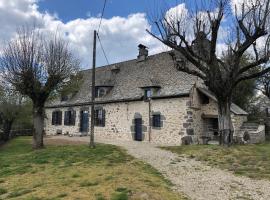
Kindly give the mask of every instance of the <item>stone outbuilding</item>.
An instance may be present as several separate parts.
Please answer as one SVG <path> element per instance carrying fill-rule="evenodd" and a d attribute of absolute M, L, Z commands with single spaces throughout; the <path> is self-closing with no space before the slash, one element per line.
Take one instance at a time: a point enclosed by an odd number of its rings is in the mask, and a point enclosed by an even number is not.
<path fill-rule="evenodd" d="M 139 55 L 137 59 L 96 68 L 96 85 L 95 118 L 93 119 L 95 124 L 95 138 L 102 138 L 124 140 L 132 140 L 150 142 L 165 145 L 179 145 L 183 143 L 187 144 L 191 143 L 200 144 L 210 141 L 218 141 L 218 117 L 217 102 L 214 96 L 203 84 L 199 78 L 177 70 L 174 66 L 171 56 L 166 52 L 150 56 L 145 46 L 139 44 Z M 46 108 L 46 116 L 45 131 L 47 135 L 65 134 L 76 136 L 83 136 L 89 134 L 90 120 L 92 69 L 81 71 L 83 82 L 79 90 L 75 93 L 66 97 L 47 103 Z M 249 114 L 236 105 L 232 103 L 231 110 L 235 137 L 242 140 L 249 130 L 243 128 Z M 250 137 L 248 142 L 261 142 L 264 138 L 264 130 L 259 133 L 254 134 Z"/>

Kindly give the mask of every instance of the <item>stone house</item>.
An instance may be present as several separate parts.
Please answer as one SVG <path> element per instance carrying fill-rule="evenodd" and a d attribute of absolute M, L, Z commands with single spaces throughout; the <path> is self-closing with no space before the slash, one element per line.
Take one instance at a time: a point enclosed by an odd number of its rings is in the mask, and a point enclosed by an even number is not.
<path fill-rule="evenodd" d="M 218 130 L 217 105 L 215 97 L 207 89 L 197 77 L 188 74 L 177 70 L 174 66 L 170 55 L 166 52 L 150 56 L 145 46 L 139 44 L 139 54 L 137 59 L 100 67 L 96 69 L 96 79 L 95 124 L 95 137 L 112 139 L 144 141 L 167 145 L 178 145 L 182 143 L 202 143 L 206 140 L 218 140 Z M 83 82 L 78 92 L 67 97 L 47 103 L 46 108 L 46 116 L 45 131 L 47 135 L 63 134 L 67 134 L 75 136 L 81 136 L 89 134 L 91 97 L 91 84 L 92 70 L 81 71 L 83 78 Z M 235 104 L 232 104 L 231 111 L 235 135 L 239 137 L 243 137 L 243 125 L 247 120 L 247 113 Z"/>

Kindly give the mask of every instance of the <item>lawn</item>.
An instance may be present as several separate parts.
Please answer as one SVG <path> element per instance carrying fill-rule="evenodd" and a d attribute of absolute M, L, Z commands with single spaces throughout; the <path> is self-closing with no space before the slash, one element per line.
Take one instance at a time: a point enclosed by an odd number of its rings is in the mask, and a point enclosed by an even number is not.
<path fill-rule="evenodd" d="M 91 149 L 86 145 L 63 145 L 59 146 L 51 144 L 44 149 L 36 151 L 32 151 L 31 146 L 31 138 L 27 137 L 20 137 L 15 139 L 0 149 L 0 199 L 23 199 L 27 200 L 54 199 L 64 199 L 123 200 L 129 199 L 174 200 L 184 199 L 185 198 L 173 192 L 170 188 L 171 184 L 160 175 L 156 170 L 126 154 L 124 150 L 114 146 L 98 144 L 95 149 Z"/>
<path fill-rule="evenodd" d="M 266 179 L 270 180 L 270 142 L 265 144 L 249 145 L 236 145 L 229 148 L 213 145 L 195 145 L 175 147 L 166 147 L 165 149 L 172 151 L 181 155 L 186 155 L 191 158 L 195 158 L 197 160 L 203 161 L 212 166 L 231 171 L 237 175 L 242 175 L 247 176 L 251 178 L 262 179 Z"/>

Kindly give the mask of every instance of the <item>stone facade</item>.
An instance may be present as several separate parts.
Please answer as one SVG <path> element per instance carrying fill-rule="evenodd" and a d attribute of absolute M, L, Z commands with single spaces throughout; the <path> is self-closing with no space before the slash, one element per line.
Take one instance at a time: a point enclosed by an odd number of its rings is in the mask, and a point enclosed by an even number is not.
<path fill-rule="evenodd" d="M 164 145 L 177 145 L 181 144 L 181 138 L 187 136 L 191 137 L 193 143 L 202 143 L 201 138 L 204 130 L 203 123 L 203 116 L 217 116 L 217 104 L 214 100 L 209 99 L 209 104 L 201 105 L 197 95 L 196 101 L 190 97 L 162 99 L 154 99 L 150 101 L 137 101 L 112 103 L 96 105 L 96 107 L 102 107 L 106 113 L 104 127 L 95 127 L 95 137 L 110 139 L 127 140 L 134 140 L 135 128 L 135 118 L 142 118 L 142 137 L 143 141 L 151 142 Z M 46 134 L 50 135 L 54 135 L 58 133 L 79 136 L 90 133 L 80 133 L 80 110 L 87 110 L 90 117 L 90 106 L 76 106 L 71 109 L 76 110 L 76 120 L 74 126 L 64 125 L 64 112 L 70 109 L 70 107 L 56 108 L 50 108 L 46 109 Z M 243 122 L 245 122 L 248 118 L 244 115 L 236 115 L 232 113 L 232 120 L 236 135 Z M 63 114 L 62 121 L 62 125 L 52 125 L 52 111 L 61 110 Z M 152 121 L 152 115 L 156 113 L 160 114 L 161 118 L 161 127 L 156 128 L 151 125 Z M 89 117 L 89 125 L 91 120 Z"/>
<path fill-rule="evenodd" d="M 135 125 L 134 122 L 135 118 L 140 117 L 142 118 L 142 129 L 143 141 L 149 141 L 149 134 L 150 136 L 150 141 L 154 143 L 172 145 L 179 145 L 181 142 L 181 137 L 186 134 L 195 135 L 194 131 L 189 128 L 189 126 L 185 126 L 185 124 L 192 120 L 192 117 L 189 118 L 189 108 L 187 105 L 189 101 L 189 97 L 184 97 L 182 98 L 162 99 L 147 101 L 140 101 L 116 103 L 98 105 L 96 106 L 101 107 L 106 111 L 105 122 L 105 127 L 95 127 L 95 137 L 124 140 L 134 140 Z M 79 136 L 84 133 L 80 133 L 80 112 L 82 108 L 78 107 L 72 107 L 76 112 L 76 121 L 74 126 L 68 126 L 64 125 L 64 116 L 62 119 L 62 125 L 52 125 L 52 111 L 61 110 L 63 114 L 69 108 L 46 109 L 46 134 L 50 135 L 54 135 L 58 133 L 75 135 Z M 157 127 L 157 128 L 150 126 L 152 120 L 149 120 L 149 117 L 158 112 L 161 116 L 161 127 Z M 149 106 L 151 111 L 149 116 Z M 87 109 L 86 105 L 83 109 Z M 89 117 L 90 115 L 90 108 L 89 110 Z M 90 125 L 90 118 L 89 123 Z"/>
<path fill-rule="evenodd" d="M 101 91 L 96 97 L 96 108 L 100 108 L 101 112 L 97 112 L 97 116 L 102 115 L 102 123 L 95 127 L 95 137 L 123 140 L 135 140 L 144 141 L 167 145 L 178 145 L 182 143 L 202 143 L 201 139 L 204 135 L 205 117 L 216 121 L 218 112 L 216 99 L 207 90 L 199 78 L 177 70 L 174 66 L 171 57 L 167 52 L 162 53 L 150 56 L 144 55 L 143 59 L 136 59 L 97 68 L 96 71 L 96 91 Z M 85 70 L 80 72 L 83 80 L 79 90 L 64 101 L 57 99 L 46 104 L 46 127 L 45 131 L 47 135 L 62 134 L 66 134 L 80 136 L 89 134 L 92 81 L 92 70 Z M 247 113 L 237 106 L 235 104 L 232 111 L 235 129 L 238 129 L 241 123 L 246 120 Z M 64 125 L 65 112 L 72 108 L 76 113 L 75 125 Z M 51 125 L 60 123 L 52 117 L 54 111 L 54 116 L 58 116 L 57 110 L 62 111 L 62 121 L 61 125 Z M 158 125 L 154 125 L 155 120 L 158 115 Z M 80 126 L 82 120 L 84 127 Z M 192 67 L 189 62 L 187 66 Z M 203 88 L 199 93 L 199 88 Z M 81 116 L 86 117 L 82 119 L 81 121 Z"/>

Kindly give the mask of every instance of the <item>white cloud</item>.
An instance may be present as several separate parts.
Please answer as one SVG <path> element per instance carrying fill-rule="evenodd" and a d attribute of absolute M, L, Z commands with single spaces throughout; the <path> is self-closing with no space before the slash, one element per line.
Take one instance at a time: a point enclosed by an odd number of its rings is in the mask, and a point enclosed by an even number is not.
<path fill-rule="evenodd" d="M 48 13 L 41 13 L 38 8 L 37 4 L 37 0 L 0 0 L 0 25 L 2 30 L 0 33 L 0 45 L 11 39 L 15 35 L 17 27 L 24 25 L 29 25 L 36 24 L 45 32 L 58 31 L 60 35 L 64 37 L 68 40 L 71 47 L 81 60 L 83 68 L 90 67 L 92 61 L 93 31 L 98 28 L 99 22 L 99 18 L 95 17 L 90 17 L 86 19 L 76 19 L 65 23 L 58 19 L 56 15 L 52 15 Z M 99 34 L 106 52 L 109 59 L 110 63 L 136 58 L 138 52 L 137 47 L 138 43 L 142 43 L 150 48 L 150 54 L 158 53 L 158 52 L 166 50 L 162 44 L 144 31 L 147 29 L 152 29 L 144 13 L 137 13 L 124 17 L 113 17 L 109 19 L 103 19 L 102 25 Z M 102 65 L 106 63 L 99 44 L 98 43 L 97 56 L 97 64 Z"/>

